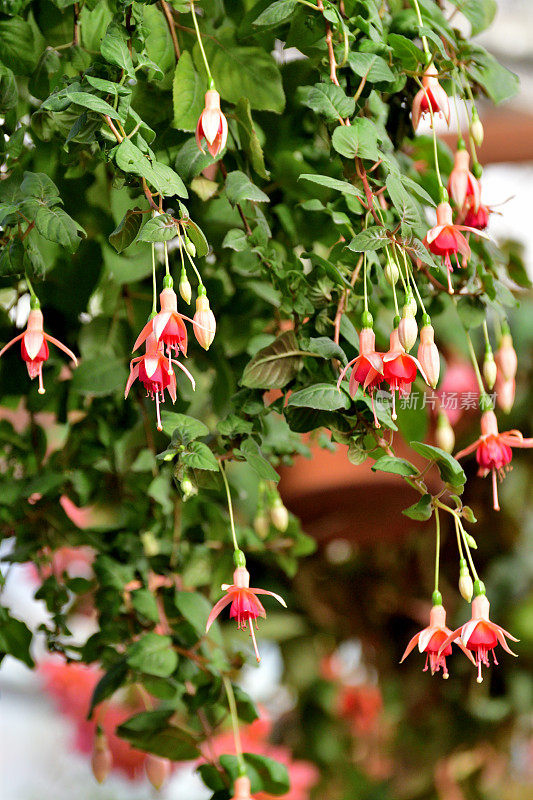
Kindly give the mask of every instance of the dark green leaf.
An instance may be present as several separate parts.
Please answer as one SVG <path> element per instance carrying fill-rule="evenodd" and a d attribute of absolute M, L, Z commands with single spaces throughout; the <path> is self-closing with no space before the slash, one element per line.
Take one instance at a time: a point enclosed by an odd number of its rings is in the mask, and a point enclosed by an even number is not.
<path fill-rule="evenodd" d="M 183 51 L 176 67 L 173 82 L 173 105 L 174 111 L 173 126 L 178 129 L 188 131 L 195 131 L 199 117 L 204 107 L 204 96 L 207 87 L 203 79 L 195 69 L 191 55 L 188 51 Z"/>
<path fill-rule="evenodd" d="M 405 477 L 409 477 L 418 474 L 418 469 L 413 464 L 402 458 L 385 455 L 379 458 L 371 467 L 372 471 L 382 471 L 400 475 Z"/>
<path fill-rule="evenodd" d="M 84 359 L 74 372 L 71 384 L 72 390 L 81 394 L 100 396 L 111 394 L 118 390 L 124 390 L 128 375 L 123 360 L 109 356 L 97 356 L 90 359 Z"/>
<path fill-rule="evenodd" d="M 177 235 L 177 228 L 173 218 L 168 214 L 162 214 L 148 219 L 137 237 L 137 241 L 150 242 L 156 242 L 169 241 Z"/>
<path fill-rule="evenodd" d="M 177 667 L 178 661 L 178 656 L 172 648 L 172 641 L 170 637 L 151 632 L 145 634 L 128 648 L 127 662 L 130 667 L 136 671 L 160 677 L 169 677 Z"/>
<path fill-rule="evenodd" d="M 143 218 L 139 208 L 135 207 L 134 209 L 129 209 L 119 224 L 109 236 L 109 242 L 119 254 L 132 244 L 138 234 Z"/>
<path fill-rule="evenodd" d="M 318 383 L 291 393 L 287 406 L 306 407 L 319 410 L 330 411 L 341 409 L 347 410 L 351 404 L 350 398 L 344 390 L 338 389 L 335 384 Z"/>
<path fill-rule="evenodd" d="M 300 180 L 304 180 L 318 184 L 335 190 L 345 194 L 353 196 L 359 199 L 363 198 L 363 194 L 359 189 L 349 182 L 336 179 L 325 175 L 309 174 L 302 174 L 297 178 Z"/>
<path fill-rule="evenodd" d="M 219 464 L 216 458 L 208 446 L 204 443 L 195 441 L 188 445 L 187 450 L 181 455 L 180 460 L 188 467 L 192 469 L 215 471 L 219 471 Z"/>
<path fill-rule="evenodd" d="M 225 188 L 228 199 L 232 205 L 248 200 L 256 202 L 269 202 L 269 197 L 253 183 L 251 181 L 246 174 L 240 171 L 233 171 L 227 175 Z"/>
<path fill-rule="evenodd" d="M 257 27 L 265 27 L 276 26 L 289 19 L 297 5 L 297 0 L 278 0 L 267 7 L 254 21 L 253 25 Z"/>
<path fill-rule="evenodd" d="M 332 143 L 335 150 L 343 156 L 349 159 L 353 159 L 357 157 L 374 161 L 378 160 L 380 156 L 378 148 L 378 138 L 376 127 L 369 118 L 356 118 L 350 126 L 339 126 L 334 130 L 332 138 Z"/>
<path fill-rule="evenodd" d="M 466 481 L 466 476 L 459 462 L 449 454 L 439 448 L 419 442 L 410 442 L 410 447 L 424 457 L 435 461 L 443 480 L 450 485 L 457 491 L 461 490 Z"/>
<path fill-rule="evenodd" d="M 433 512 L 432 503 L 432 494 L 426 493 L 421 497 L 419 501 L 408 508 L 402 511 L 404 515 L 414 520 L 423 521 L 429 520 Z"/>
<path fill-rule="evenodd" d="M 346 95 L 343 89 L 335 84 L 331 83 L 319 83 L 312 87 L 304 87 L 300 93 L 302 102 L 307 106 L 317 113 L 332 121 L 351 117 L 355 109 L 355 102 L 353 98 Z"/>
<path fill-rule="evenodd" d="M 288 331 L 279 336 L 273 343 L 260 350 L 245 367 L 241 381 L 242 385 L 250 388 L 263 389 L 282 388 L 295 377 L 301 365 L 301 357 L 294 331 Z"/>

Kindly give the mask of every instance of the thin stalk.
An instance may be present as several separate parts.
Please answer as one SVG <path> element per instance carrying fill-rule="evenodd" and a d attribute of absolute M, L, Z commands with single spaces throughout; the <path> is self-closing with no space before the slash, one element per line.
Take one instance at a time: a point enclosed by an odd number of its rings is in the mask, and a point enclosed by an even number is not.
<path fill-rule="evenodd" d="M 236 703 L 232 685 L 230 680 L 225 676 L 223 676 L 223 682 L 227 697 L 232 724 L 236 755 L 239 766 L 240 775 L 246 775 L 246 765 L 243 756 L 238 717 Z"/>
<path fill-rule="evenodd" d="M 485 318 L 482 326 L 483 328 L 483 332 L 487 351 L 491 351 L 492 349 L 489 336 L 487 323 Z"/>
<path fill-rule="evenodd" d="M 463 541 L 464 546 L 470 566 L 471 571 L 474 578 L 474 580 L 480 580 L 474 564 L 470 549 L 466 537 L 466 533 L 460 519 L 456 516 L 461 533 Z"/>
<path fill-rule="evenodd" d="M 29 278 L 27 273 L 25 273 L 25 278 L 26 282 L 30 295 L 31 299 L 35 299 L 36 300 L 38 299 L 35 293 L 31 282 Z"/>
<path fill-rule="evenodd" d="M 168 254 L 168 245 L 166 241 L 164 241 L 164 251 L 165 265 L 166 275 L 169 275 L 170 273 L 169 261 Z"/>
<path fill-rule="evenodd" d="M 152 282 L 153 294 L 152 313 L 155 314 L 157 313 L 157 287 L 156 276 L 155 253 L 155 245 L 153 242 L 151 246 L 152 256 Z"/>
<path fill-rule="evenodd" d="M 395 311 L 395 315 L 399 317 L 400 316 L 399 311 L 398 303 L 395 283 L 392 283 L 393 296 Z"/>
<path fill-rule="evenodd" d="M 428 44 L 426 36 L 422 34 L 421 38 L 428 65 L 431 60 L 431 55 Z M 413 5 L 415 9 L 420 27 L 423 27 L 423 22 L 418 2 L 418 0 L 413 0 Z"/>
<path fill-rule="evenodd" d="M 435 565 L 435 583 L 434 588 L 435 592 L 439 592 L 439 572 L 440 550 L 440 522 L 439 511 L 436 506 L 434 510 L 435 515 L 436 531 L 436 542 Z"/>
<path fill-rule="evenodd" d="M 407 257 L 405 252 L 402 248 L 402 254 L 408 278 L 410 277 L 416 294 L 421 307 L 424 314 L 427 313 L 416 282 L 414 276 L 413 272 L 409 265 Z"/>
<path fill-rule="evenodd" d="M 408 275 L 406 275 L 407 281 L 404 278 L 396 250 L 396 245 L 393 241 L 392 248 L 393 255 L 397 266 L 402 283 L 405 295 L 408 291 Z"/>
<path fill-rule="evenodd" d="M 461 538 L 460 530 L 459 528 L 457 516 L 454 515 L 454 518 L 456 533 L 458 548 L 460 559 L 464 559 L 463 548 L 462 549 Z"/>
<path fill-rule="evenodd" d="M 203 45 L 201 35 L 198 24 L 195 11 L 194 4 L 194 0 L 190 0 L 190 6 L 192 18 L 196 33 L 197 39 L 199 45 L 206 70 L 209 81 L 209 89 L 215 89 L 215 83 L 211 73 Z"/>
<path fill-rule="evenodd" d="M 220 461 L 220 470 L 223 480 L 225 487 L 227 499 L 228 508 L 230 520 L 230 524 L 234 548 L 235 552 L 239 550 L 235 529 L 233 508 L 230 490 L 225 471 L 223 464 Z"/>
<path fill-rule="evenodd" d="M 427 92 L 420 80 L 415 75 L 415 80 L 425 93 L 428 104 L 428 108 L 431 119 L 431 125 L 433 137 L 433 144 L 435 168 L 440 189 L 444 189 L 441 176 L 438 158 L 437 141 L 434 120 L 434 114 L 430 99 L 427 94 Z"/>
<path fill-rule="evenodd" d="M 469 332 L 465 329 L 465 334 L 468 346 L 470 356 L 475 373 L 481 396 L 485 394 L 485 390 L 481 374 L 472 341 Z"/>
<path fill-rule="evenodd" d="M 368 310 L 368 304 L 367 281 L 367 262 L 366 253 L 365 251 L 363 262 L 363 271 L 364 293 L 364 307 L 366 313 Z"/>
<path fill-rule="evenodd" d="M 182 251 L 182 259 L 183 257 L 183 249 L 186 255 L 189 260 L 194 271 L 197 277 L 199 283 L 199 287 L 203 287 L 203 283 L 201 275 L 198 270 L 195 264 L 193 259 L 187 249 L 184 242 L 182 242 L 181 236 L 178 228 L 178 238 L 180 246 L 180 250 Z"/>

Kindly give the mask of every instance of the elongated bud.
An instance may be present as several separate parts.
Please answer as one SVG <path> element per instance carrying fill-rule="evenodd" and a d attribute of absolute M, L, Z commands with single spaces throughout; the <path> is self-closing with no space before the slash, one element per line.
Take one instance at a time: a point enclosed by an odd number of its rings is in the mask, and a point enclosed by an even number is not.
<path fill-rule="evenodd" d="M 460 566 L 459 589 L 461 596 L 468 602 L 470 602 L 472 598 L 474 590 L 473 582 L 465 558 L 460 558 Z"/>
<path fill-rule="evenodd" d="M 193 242 L 185 235 L 184 237 L 185 241 L 185 247 L 189 255 L 193 258 L 196 256 L 196 248 Z"/>
<path fill-rule="evenodd" d="M 515 378 L 517 370 L 517 355 L 513 345 L 513 341 L 508 327 L 501 337 L 500 344 L 495 356 L 495 360 L 500 374 L 503 380 L 509 381 Z"/>
<path fill-rule="evenodd" d="M 185 269 L 182 269 L 180 277 L 179 286 L 179 291 L 180 295 L 184 301 L 188 304 L 190 304 L 192 293 L 192 288 L 187 276 Z"/>
<path fill-rule="evenodd" d="M 483 375 L 487 388 L 491 391 L 495 383 L 498 372 L 492 349 L 486 348 L 483 366 Z"/>
<path fill-rule="evenodd" d="M 193 327 L 196 339 L 205 350 L 208 350 L 213 341 L 216 330 L 216 321 L 213 313 L 210 308 L 208 299 L 205 293 L 205 288 L 201 286 L 199 292 L 196 302 L 196 312 L 193 318 Z"/>
<path fill-rule="evenodd" d="M 91 762 L 92 769 L 94 776 L 98 783 L 103 783 L 110 773 L 112 766 L 112 755 L 109 748 L 106 735 L 98 728 L 94 741 L 94 747 Z"/>
<path fill-rule="evenodd" d="M 198 493 L 198 487 L 193 481 L 188 473 L 185 473 L 182 478 L 180 482 L 180 488 L 182 492 L 182 498 L 184 502 L 185 502 Z"/>
<path fill-rule="evenodd" d="M 234 787 L 234 794 L 231 800 L 252 800 L 251 795 L 251 786 L 249 778 L 246 776 L 240 776 L 235 780 Z"/>
<path fill-rule="evenodd" d="M 435 436 L 437 444 L 441 449 L 450 454 L 453 452 L 455 445 L 455 435 L 446 413 L 442 411 L 439 411 Z"/>
<path fill-rule="evenodd" d="M 434 389 L 438 383 L 440 371 L 440 359 L 438 350 L 434 340 L 434 330 L 431 323 L 423 324 L 420 333 L 420 342 L 417 354 L 418 358 L 428 382 L 430 386 Z"/>
<path fill-rule="evenodd" d="M 270 510 L 270 516 L 273 524 L 278 531 L 285 532 L 289 523 L 289 514 L 286 508 L 282 503 L 281 498 L 277 497 Z"/>
<path fill-rule="evenodd" d="M 148 780 L 157 791 L 159 791 L 164 783 L 170 775 L 171 765 L 169 760 L 152 754 L 148 754 L 145 763 L 145 770 Z"/>
<path fill-rule="evenodd" d="M 501 380 L 497 379 L 496 384 L 496 401 L 498 406 L 506 413 L 510 413 L 513 406 L 515 397 L 516 383 L 514 379 L 508 380 Z"/>
<path fill-rule="evenodd" d="M 406 351 L 409 352 L 415 344 L 418 332 L 418 329 L 415 317 L 417 306 L 412 294 L 406 294 L 405 304 L 402 309 L 402 316 L 398 328 L 399 341 Z"/>
<path fill-rule="evenodd" d="M 477 111 L 474 106 L 472 113 L 472 116 L 470 128 L 470 132 L 473 140 L 476 147 L 480 147 L 483 143 L 484 137 L 484 130 L 483 125 L 478 115 Z"/>
<path fill-rule="evenodd" d="M 398 266 L 394 261 L 389 259 L 386 264 L 384 270 L 384 275 L 386 280 L 389 285 L 393 286 L 398 282 L 399 278 L 399 270 Z"/>
<path fill-rule="evenodd" d="M 270 526 L 270 522 L 269 518 L 266 514 L 262 513 L 258 513 L 254 519 L 253 523 L 254 529 L 257 534 L 261 539 L 265 539 L 269 532 Z"/>

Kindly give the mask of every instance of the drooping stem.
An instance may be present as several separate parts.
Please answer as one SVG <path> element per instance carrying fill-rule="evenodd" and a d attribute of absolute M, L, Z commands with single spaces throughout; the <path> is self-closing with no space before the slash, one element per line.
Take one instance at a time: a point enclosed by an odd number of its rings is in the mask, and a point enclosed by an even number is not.
<path fill-rule="evenodd" d="M 434 510 L 435 515 L 436 531 L 436 541 L 435 564 L 435 578 L 434 591 L 437 592 L 439 591 L 439 573 L 440 551 L 440 523 L 439 510 L 437 506 Z"/>
<path fill-rule="evenodd" d="M 209 89 L 215 89 L 215 83 L 211 73 L 209 65 L 203 45 L 201 35 L 198 24 L 195 11 L 194 4 L 194 0 L 190 0 L 190 5 L 192 18 L 196 33 L 197 39 L 204 63 L 209 81 Z"/>
<path fill-rule="evenodd" d="M 470 357 L 474 370 L 480 393 L 481 397 L 485 395 L 485 390 L 481 374 L 472 341 L 469 332 L 465 329 L 465 334 L 468 346 L 469 353 Z"/>
<path fill-rule="evenodd" d="M 235 552 L 239 550 L 235 529 L 233 508 L 230 490 L 225 471 L 225 470 L 223 465 L 221 461 L 219 464 L 221 473 L 225 487 L 227 499 L 228 509 L 230 520 L 230 524 L 234 548 Z"/>
<path fill-rule="evenodd" d="M 182 239 L 178 227 L 178 238 L 183 260 L 183 249 L 187 257 L 190 262 L 193 269 L 198 279 L 199 287 L 204 287 L 201 275 L 196 266 L 194 261 L 189 252 L 186 246 L 186 242 L 182 241 Z"/>
<path fill-rule="evenodd" d="M 459 555 L 459 556 L 461 560 L 464 559 L 463 548 L 462 548 L 460 528 L 459 529 L 458 519 L 456 515 L 454 515 L 454 520 L 456 532 Z"/>
<path fill-rule="evenodd" d="M 156 276 L 155 253 L 155 245 L 153 242 L 151 246 L 152 256 L 152 282 L 153 294 L 152 313 L 155 314 L 157 313 L 157 287 Z"/>
<path fill-rule="evenodd" d="M 467 539 L 467 535 L 465 530 L 459 517 L 455 515 L 462 536 L 463 542 L 466 552 L 472 574 L 475 581 L 480 580 L 474 564 L 469 545 Z"/>
<path fill-rule="evenodd" d="M 421 38 L 428 65 L 431 60 L 431 55 L 428 44 L 427 39 L 425 35 L 421 35 Z M 418 2 L 418 0 L 412 0 L 417 16 L 417 19 L 420 27 L 423 27 L 423 22 Z"/>
<path fill-rule="evenodd" d="M 407 276 L 410 277 L 416 294 L 421 307 L 424 314 L 427 313 L 421 296 L 412 270 L 409 264 L 406 254 L 404 250 L 401 250 L 404 261 Z"/>
<path fill-rule="evenodd" d="M 166 275 L 169 275 L 170 273 L 169 261 L 168 254 L 168 244 L 165 240 L 164 243 L 164 249 L 165 267 Z"/>
<path fill-rule="evenodd" d="M 25 273 L 25 278 L 26 282 L 30 295 L 31 300 L 36 300 L 38 299 L 35 293 L 31 282 L 29 278 L 27 273 Z"/>
<path fill-rule="evenodd" d="M 431 125 L 433 137 L 433 147 L 435 168 L 439 186 L 441 197 L 446 196 L 447 194 L 442 181 L 438 157 L 437 138 L 435 128 L 435 124 L 434 113 L 431 101 L 425 88 L 420 80 L 415 76 L 415 80 L 425 93 L 431 120 Z"/>
<path fill-rule="evenodd" d="M 367 280 L 367 262 L 366 253 L 365 251 L 363 261 L 363 272 L 364 294 L 364 307 L 366 313 L 368 310 L 368 303 Z"/>
<path fill-rule="evenodd" d="M 237 759 L 241 776 L 246 775 L 246 765 L 243 756 L 238 717 L 236 703 L 233 688 L 230 680 L 225 676 L 223 676 L 223 682 L 227 697 L 232 724 L 234 741 L 236 754 Z"/>
<path fill-rule="evenodd" d="M 485 341 L 486 349 L 489 353 L 493 350 L 492 349 L 489 336 L 487 323 L 485 318 L 482 325 L 483 329 L 483 332 Z"/>

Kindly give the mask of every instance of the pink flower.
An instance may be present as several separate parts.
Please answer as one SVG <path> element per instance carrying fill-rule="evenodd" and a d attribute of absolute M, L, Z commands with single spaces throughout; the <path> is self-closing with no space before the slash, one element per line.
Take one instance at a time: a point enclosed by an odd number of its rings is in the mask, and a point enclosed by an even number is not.
<path fill-rule="evenodd" d="M 494 664 L 498 664 L 493 650 L 499 643 L 508 654 L 516 656 L 510 649 L 506 641 L 506 637 L 515 642 L 520 641 L 489 619 L 490 604 L 485 594 L 478 594 L 472 602 L 472 616 L 471 620 L 447 636 L 446 640 L 440 646 L 439 655 L 455 640 L 462 648 L 468 648 L 474 655 L 474 661 L 478 669 L 477 683 L 482 683 L 482 675 L 481 671 L 482 665 L 489 667 L 489 654 L 492 650 Z"/>
<path fill-rule="evenodd" d="M 411 391 L 411 387 L 419 371 L 426 382 L 428 382 L 423 369 L 420 363 L 417 359 L 406 352 L 400 342 L 399 337 L 398 329 L 394 329 L 390 335 L 390 346 L 389 351 L 382 356 L 384 373 L 383 378 L 389 384 L 393 397 L 393 403 L 392 418 L 397 419 L 395 404 L 395 392 L 398 391 L 401 397 L 408 396 Z"/>
<path fill-rule="evenodd" d="M 518 363 L 517 355 L 513 345 L 512 337 L 508 329 L 502 335 L 498 349 L 495 355 L 495 360 L 500 374 L 504 381 L 508 381 L 513 380 L 516 375 Z"/>
<path fill-rule="evenodd" d="M 205 152 L 202 146 L 202 138 L 206 141 L 208 150 L 213 157 L 217 157 L 225 147 L 228 133 L 228 127 L 226 118 L 220 108 L 220 95 L 216 90 L 211 89 L 205 93 L 205 107 L 199 118 L 196 129 L 196 141 L 199 148 L 202 152 Z"/>
<path fill-rule="evenodd" d="M 430 115 L 430 106 L 433 114 L 441 114 L 445 119 L 448 125 L 450 120 L 450 109 L 448 96 L 440 84 L 437 77 L 437 71 L 434 65 L 430 65 L 427 69 L 422 79 L 423 88 L 420 89 L 415 96 L 412 107 L 412 117 L 413 127 L 416 132 L 421 118 Z"/>
<path fill-rule="evenodd" d="M 434 340 L 434 330 L 432 324 L 423 324 L 420 330 L 420 342 L 417 354 L 418 360 L 427 379 L 428 383 L 434 390 L 438 382 L 440 370 L 440 359 L 438 350 Z"/>
<path fill-rule="evenodd" d="M 231 800 L 253 800 L 251 797 L 251 786 L 249 778 L 246 776 L 240 776 L 235 780 L 234 785 L 234 794 Z"/>
<path fill-rule="evenodd" d="M 430 625 L 418 633 L 410 640 L 400 662 L 401 664 L 417 644 L 420 653 L 426 652 L 426 663 L 423 671 L 430 669 L 432 676 L 442 668 L 443 678 L 447 679 L 449 675 L 445 659 L 452 653 L 451 640 L 447 642 L 452 633 L 450 629 L 446 627 L 446 612 L 443 606 L 439 604 L 432 607 L 430 614 Z M 462 642 L 457 642 L 458 646 L 474 664 L 473 658 Z"/>
<path fill-rule="evenodd" d="M 484 230 L 488 227 L 489 217 L 492 212 L 492 209 L 484 204 L 480 203 L 476 211 L 472 206 L 467 203 L 467 209 L 464 218 L 464 224 L 469 227 L 479 230 Z"/>
<path fill-rule="evenodd" d="M 49 356 L 48 342 L 53 344 L 67 354 L 77 367 L 77 359 L 73 352 L 58 340 L 43 331 L 43 315 L 38 305 L 36 307 L 32 307 L 29 314 L 26 330 L 15 337 L 4 346 L 0 352 L 0 357 L 17 341 L 21 340 L 21 355 L 26 364 L 30 379 L 39 378 L 39 387 L 38 392 L 43 395 L 45 391 L 42 376 L 42 366 Z M 33 300 L 33 305 L 39 301 Z"/>
<path fill-rule="evenodd" d="M 363 392 L 368 389 L 371 397 L 375 426 L 380 427 L 375 411 L 373 395 L 376 387 L 384 380 L 383 374 L 384 370 L 381 354 L 375 351 L 375 335 L 372 327 L 363 327 L 359 335 L 359 355 L 348 363 L 341 372 L 337 384 L 338 389 L 348 370 L 352 367 L 349 383 L 350 396 L 354 397 L 360 384 L 363 383 Z"/>
<path fill-rule="evenodd" d="M 512 459 L 512 447 L 527 448 L 533 447 L 533 438 L 525 439 L 517 429 L 499 433 L 496 416 L 492 410 L 487 410 L 481 416 L 481 436 L 470 445 L 455 455 L 457 459 L 476 451 L 476 459 L 479 466 L 478 475 L 485 478 L 491 471 L 493 486 L 493 506 L 495 510 L 499 510 L 497 487 L 497 478 L 503 479 Z"/>
<path fill-rule="evenodd" d="M 245 566 L 235 568 L 234 575 L 234 583 L 230 585 L 223 584 L 222 588 L 228 594 L 217 602 L 209 615 L 206 626 L 206 634 L 214 621 L 225 607 L 231 603 L 230 617 L 237 620 L 238 629 L 244 630 L 248 624 L 253 643 L 257 661 L 261 662 L 257 646 L 253 624 L 259 617 L 266 618 L 266 612 L 256 595 L 268 595 L 273 597 L 286 608 L 286 604 L 282 597 L 270 591 L 262 589 L 249 587 L 250 575 Z"/>
<path fill-rule="evenodd" d="M 470 154 L 465 148 L 456 150 L 454 166 L 450 175 L 448 185 L 448 191 L 458 210 L 462 213 L 468 205 L 469 211 L 478 212 L 481 200 L 481 191 L 479 182 L 469 169 Z"/>
<path fill-rule="evenodd" d="M 185 357 L 187 353 L 187 331 L 183 316 L 177 310 L 177 295 L 171 286 L 163 289 L 160 295 L 160 311 L 156 316 L 149 320 L 140 333 L 133 347 L 133 351 L 137 350 L 152 332 L 158 343 L 162 343 L 167 351 L 169 362 L 169 370 L 171 366 L 172 351 L 182 352 Z"/>
<path fill-rule="evenodd" d="M 200 287 L 200 291 L 196 301 L 196 311 L 193 318 L 193 327 L 195 336 L 200 345 L 207 351 L 214 340 L 216 329 L 216 320 L 214 314 L 210 308 L 209 301 L 205 293 L 205 288 L 202 294 L 202 287 Z"/>

